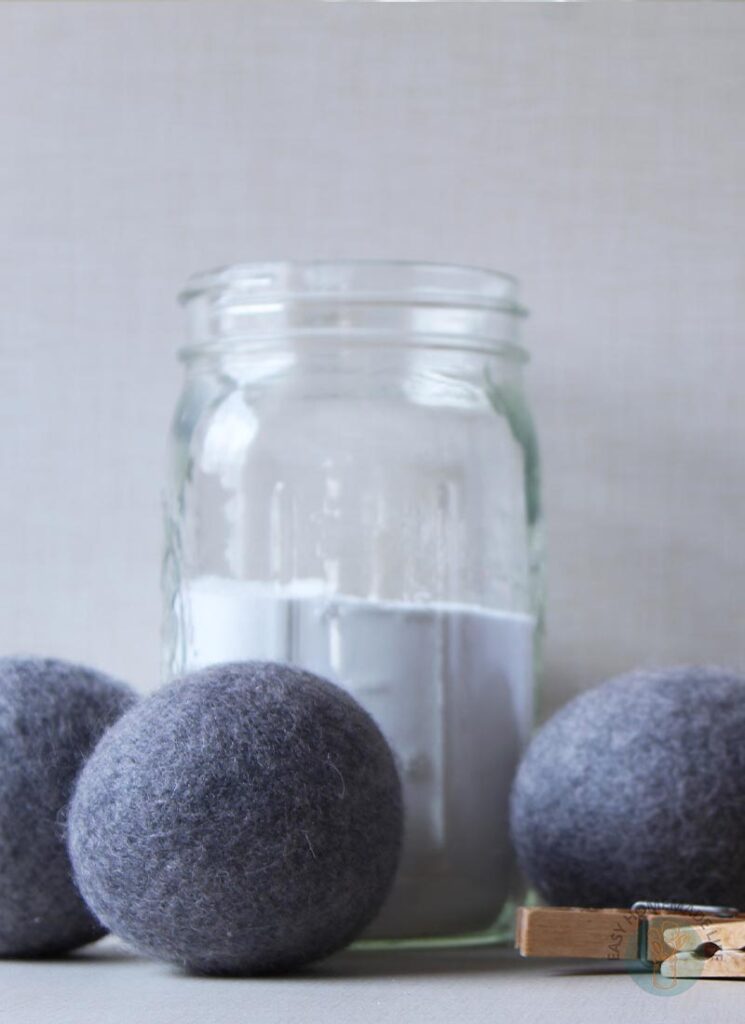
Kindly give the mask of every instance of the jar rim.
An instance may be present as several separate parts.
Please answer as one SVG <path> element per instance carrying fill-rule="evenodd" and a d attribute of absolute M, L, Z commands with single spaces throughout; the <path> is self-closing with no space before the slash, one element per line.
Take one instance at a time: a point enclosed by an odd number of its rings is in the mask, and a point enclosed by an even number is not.
<path fill-rule="evenodd" d="M 342 295 L 345 302 L 396 302 L 427 301 L 445 304 L 451 302 L 461 307 L 490 309 L 518 317 L 525 317 L 528 311 L 518 301 L 519 281 L 513 275 L 484 267 L 432 261 L 365 259 L 341 259 L 337 260 L 290 260 L 238 262 L 195 273 L 189 277 L 178 298 L 182 306 L 197 298 L 220 298 L 231 292 L 239 292 L 243 303 L 248 296 L 264 302 L 274 299 L 313 301 L 326 301 Z"/>

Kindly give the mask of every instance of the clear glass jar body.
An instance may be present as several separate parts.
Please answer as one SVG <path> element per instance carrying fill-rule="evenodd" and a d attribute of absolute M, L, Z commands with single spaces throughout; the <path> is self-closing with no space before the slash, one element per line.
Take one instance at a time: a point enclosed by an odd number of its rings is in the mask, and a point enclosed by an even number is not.
<path fill-rule="evenodd" d="M 183 296 L 191 322 L 192 342 L 182 353 L 188 374 L 173 424 L 164 570 L 164 673 L 167 678 L 219 661 L 259 659 L 296 663 L 346 687 L 377 720 L 395 752 L 404 787 L 406 830 L 402 863 L 388 901 L 366 936 L 371 940 L 411 941 L 497 935 L 497 921 L 513 893 L 515 874 L 507 826 L 509 785 L 531 723 L 532 662 L 540 571 L 540 510 L 535 436 L 521 385 L 524 351 L 515 343 L 520 310 L 512 279 L 489 272 L 432 264 L 343 263 L 244 265 L 193 278 Z"/>

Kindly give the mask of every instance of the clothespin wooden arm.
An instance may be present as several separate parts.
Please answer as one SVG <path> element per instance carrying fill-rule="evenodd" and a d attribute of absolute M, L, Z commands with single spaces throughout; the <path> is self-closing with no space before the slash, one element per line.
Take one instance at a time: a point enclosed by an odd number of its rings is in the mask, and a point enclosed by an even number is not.
<path fill-rule="evenodd" d="M 515 944 L 524 957 L 561 957 L 611 959 L 629 959 L 629 951 L 633 950 L 633 959 L 639 955 L 639 914 L 627 908 L 613 908 L 597 909 L 566 907 L 520 907 L 517 912 Z"/>
<path fill-rule="evenodd" d="M 640 960 L 652 967 L 657 965 L 665 976 L 692 977 L 745 977 L 745 916 L 732 908 L 706 907 L 678 904 L 636 904 L 631 908 L 522 907 L 517 911 L 515 943 L 523 956 Z"/>

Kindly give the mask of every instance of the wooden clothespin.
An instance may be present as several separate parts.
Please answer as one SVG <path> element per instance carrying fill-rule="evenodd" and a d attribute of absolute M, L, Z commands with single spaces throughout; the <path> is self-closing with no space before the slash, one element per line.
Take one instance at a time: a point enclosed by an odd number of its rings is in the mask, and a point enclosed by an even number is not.
<path fill-rule="evenodd" d="M 641 961 L 652 971 L 658 971 L 665 977 L 690 978 L 745 978 L 745 913 L 733 908 L 639 901 L 630 908 L 519 907 L 517 912 L 515 944 L 523 956 L 585 958 Z"/>

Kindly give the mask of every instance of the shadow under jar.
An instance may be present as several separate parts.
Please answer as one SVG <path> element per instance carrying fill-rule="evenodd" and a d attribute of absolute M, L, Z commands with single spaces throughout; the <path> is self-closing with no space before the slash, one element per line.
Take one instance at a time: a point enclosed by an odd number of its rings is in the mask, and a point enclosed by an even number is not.
<path fill-rule="evenodd" d="M 437 264 L 390 262 L 287 263 L 241 264 L 194 276 L 181 296 L 189 318 L 191 340 L 181 354 L 187 374 L 172 429 L 164 575 L 164 672 L 166 679 L 216 662 L 253 659 L 288 661 L 338 682 L 373 715 L 393 748 L 403 782 L 406 820 L 404 850 L 394 888 L 365 938 L 380 941 L 484 941 L 506 936 L 502 923 L 517 883 L 508 832 L 508 798 L 511 780 L 531 723 L 535 626 L 540 617 L 541 541 L 537 443 L 521 383 L 526 354 L 516 341 L 522 311 L 514 278 L 484 270 Z"/>

